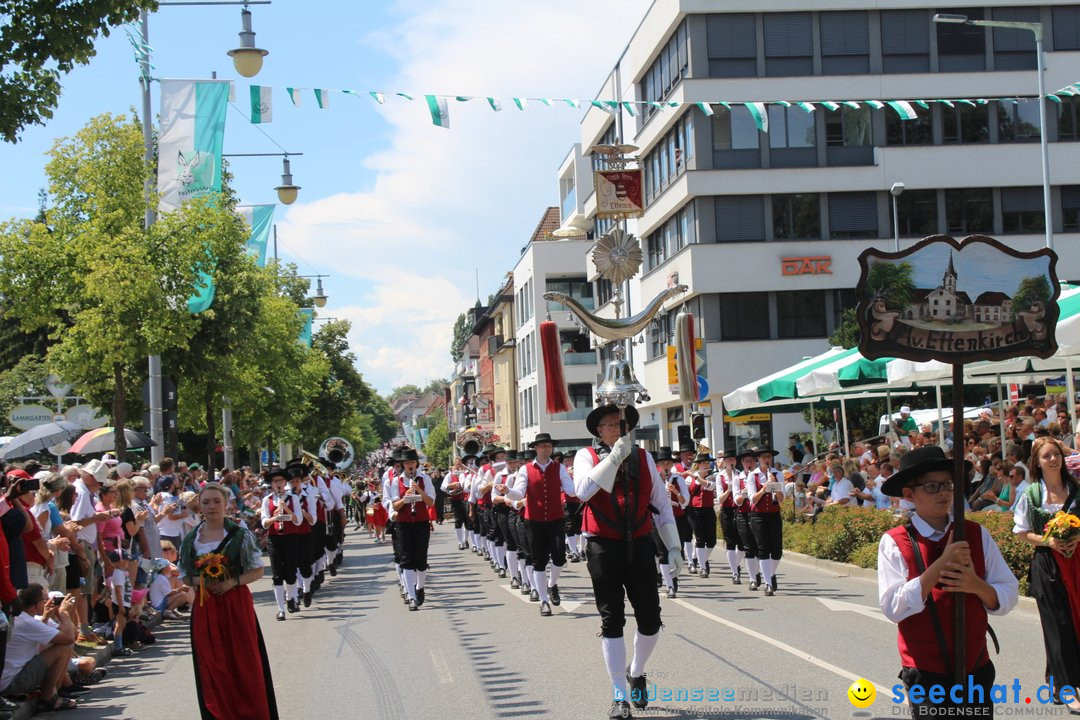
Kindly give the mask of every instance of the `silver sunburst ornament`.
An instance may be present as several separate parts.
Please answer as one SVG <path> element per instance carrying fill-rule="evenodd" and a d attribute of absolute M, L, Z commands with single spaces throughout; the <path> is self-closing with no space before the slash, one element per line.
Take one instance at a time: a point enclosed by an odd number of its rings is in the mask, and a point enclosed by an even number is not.
<path fill-rule="evenodd" d="M 622 229 L 615 229 L 600 238 L 597 242 L 592 254 L 592 260 L 600 275 L 617 286 L 635 275 L 643 262 L 643 254 L 636 238 Z"/>

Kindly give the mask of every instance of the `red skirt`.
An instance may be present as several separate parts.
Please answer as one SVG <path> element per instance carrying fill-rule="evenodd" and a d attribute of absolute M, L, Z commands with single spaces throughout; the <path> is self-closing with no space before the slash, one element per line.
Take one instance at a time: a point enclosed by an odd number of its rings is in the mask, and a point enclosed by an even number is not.
<path fill-rule="evenodd" d="M 206 591 L 204 598 L 195 600 L 191 620 L 191 641 L 199 706 L 202 720 L 278 720 L 278 714 L 270 669 L 264 643 L 255 614 L 252 595 L 245 584 L 219 596 Z M 262 667 L 262 673 L 251 673 L 250 668 Z"/>
<path fill-rule="evenodd" d="M 376 527 L 382 528 L 386 526 L 388 519 L 388 512 L 382 504 L 378 504 L 373 508 L 372 520 L 372 524 Z"/>
<path fill-rule="evenodd" d="M 1070 613 L 1073 621 L 1073 628 L 1080 635 L 1080 552 L 1068 558 L 1057 552 L 1051 552 L 1059 571 L 1061 580 L 1067 593 Z"/>

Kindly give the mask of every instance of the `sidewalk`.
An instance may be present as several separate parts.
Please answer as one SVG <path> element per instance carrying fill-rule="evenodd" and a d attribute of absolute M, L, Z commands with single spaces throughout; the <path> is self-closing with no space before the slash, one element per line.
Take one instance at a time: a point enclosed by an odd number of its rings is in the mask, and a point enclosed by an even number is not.
<path fill-rule="evenodd" d="M 96 662 L 96 667 L 106 667 L 112 659 L 112 644 L 105 647 L 89 648 L 82 646 L 77 646 L 80 656 L 94 658 Z M 12 716 L 13 720 L 27 720 L 35 715 L 36 698 L 20 702 L 18 708 Z M 162 623 L 159 614 L 156 619 L 145 625 L 152 630 Z"/>

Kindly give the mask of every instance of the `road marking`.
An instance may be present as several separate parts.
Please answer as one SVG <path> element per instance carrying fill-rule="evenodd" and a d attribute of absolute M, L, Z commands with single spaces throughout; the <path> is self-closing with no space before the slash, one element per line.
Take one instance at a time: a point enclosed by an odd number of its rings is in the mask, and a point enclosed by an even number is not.
<path fill-rule="evenodd" d="M 819 597 L 817 599 L 829 610 L 835 612 L 852 612 L 877 620 L 892 624 L 892 622 L 879 611 L 869 606 Z"/>
<path fill-rule="evenodd" d="M 561 604 L 557 606 L 552 605 L 553 612 L 561 611 L 567 613 L 573 613 L 578 607 L 582 605 L 582 601 L 571 600 L 566 598 L 564 594 L 561 598 Z M 532 603 L 529 598 L 528 594 L 521 594 L 519 589 L 513 588 L 508 584 L 500 584 L 499 586 L 506 590 L 513 596 L 527 604 L 539 606 L 539 603 Z"/>
<path fill-rule="evenodd" d="M 429 650 L 434 667 L 440 684 L 448 685 L 453 683 L 453 679 L 449 665 L 441 651 L 431 648 Z"/>
<path fill-rule="evenodd" d="M 671 601 L 699 615 L 738 632 L 742 633 L 776 648 L 795 657 L 847 679 L 852 682 L 859 680 L 862 676 L 839 667 L 821 659 L 811 654 L 789 645 L 767 635 L 763 634 L 730 621 L 697 607 L 682 599 L 677 598 Z M 884 686 L 877 683 L 873 683 L 878 692 L 885 693 L 886 697 L 891 696 L 892 692 L 891 687 Z"/>

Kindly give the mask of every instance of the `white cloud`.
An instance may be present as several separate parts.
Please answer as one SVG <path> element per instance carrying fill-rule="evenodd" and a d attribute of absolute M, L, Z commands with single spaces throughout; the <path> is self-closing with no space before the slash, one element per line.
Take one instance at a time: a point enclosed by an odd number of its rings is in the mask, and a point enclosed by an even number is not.
<path fill-rule="evenodd" d="M 326 314 L 354 321 L 350 338 L 362 372 L 382 392 L 402 383 L 420 383 L 451 372 L 448 350 L 454 319 L 476 300 L 474 270 L 479 270 L 482 299 L 492 292 L 515 262 L 545 208 L 557 202 L 554 170 L 578 137 L 581 110 L 533 103 L 522 113 L 510 101 L 512 95 L 593 98 L 648 5 L 648 0 L 619 0 L 477 3 L 470 0 L 444 0 L 424 3 L 402 2 L 392 11 L 397 25 L 363 39 L 367 45 L 381 49 L 399 64 L 380 112 L 390 127 L 388 147 L 362 160 L 357 177 L 375 173 L 363 190 L 342 193 L 291 207 L 281 227 L 292 249 L 317 266 L 332 268 L 336 286 L 359 280 L 360 292 L 344 289 L 330 294 L 345 304 L 328 308 Z M 451 130 L 433 127 L 422 96 L 426 92 L 500 96 L 504 110 L 494 114 L 482 97 L 466 103 L 449 101 Z M 396 89 L 417 93 L 413 103 L 391 95 Z"/>

